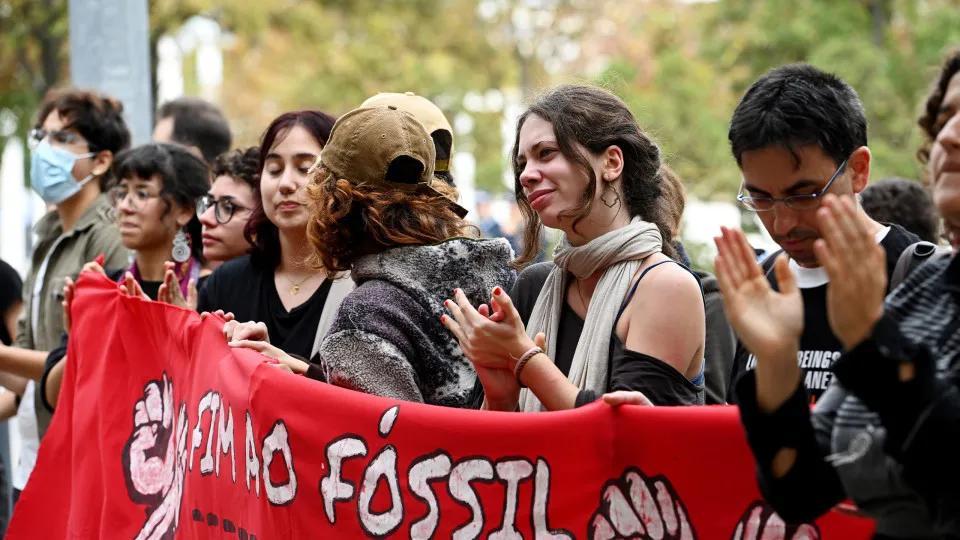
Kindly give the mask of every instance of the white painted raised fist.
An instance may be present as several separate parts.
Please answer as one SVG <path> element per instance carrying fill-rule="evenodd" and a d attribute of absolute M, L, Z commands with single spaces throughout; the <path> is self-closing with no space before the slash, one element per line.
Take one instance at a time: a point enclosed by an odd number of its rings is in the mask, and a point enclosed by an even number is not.
<path fill-rule="evenodd" d="M 821 536 L 818 526 L 809 524 L 793 525 L 788 525 L 776 514 L 774 510 L 762 501 L 756 501 L 746 510 L 738 523 L 731 540 L 820 540 Z"/>
<path fill-rule="evenodd" d="M 602 491 L 600 506 L 591 518 L 588 536 L 594 540 L 630 539 L 643 540 L 694 540 L 696 536 L 685 507 L 668 479 L 662 476 L 650 478 L 637 468 L 628 468 L 620 478 L 607 482 Z"/>
<path fill-rule="evenodd" d="M 184 478 L 187 461 L 187 416 L 185 404 L 181 404 L 178 418 L 174 422 L 173 384 L 164 372 L 162 381 L 151 381 L 145 386 L 142 398 L 137 401 L 134 407 L 134 430 L 124 448 L 122 457 L 128 493 L 133 501 L 147 506 L 147 519 L 136 540 L 171 539 L 178 528 Z"/>

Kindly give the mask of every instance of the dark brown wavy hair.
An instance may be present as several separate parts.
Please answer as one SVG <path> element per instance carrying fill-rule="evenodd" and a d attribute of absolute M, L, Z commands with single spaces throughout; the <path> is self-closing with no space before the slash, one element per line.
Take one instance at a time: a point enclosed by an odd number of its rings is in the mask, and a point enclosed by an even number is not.
<path fill-rule="evenodd" d="M 661 186 L 662 192 L 660 200 L 661 204 L 658 211 L 658 217 L 655 221 L 662 223 L 669 227 L 674 239 L 679 239 L 681 235 L 681 225 L 686 202 L 686 190 L 679 176 L 665 163 L 661 168 L 659 174 L 662 180 Z"/>
<path fill-rule="evenodd" d="M 618 197 L 631 218 L 636 216 L 659 227 L 662 239 L 662 253 L 676 260 L 677 254 L 673 246 L 673 226 L 664 221 L 660 148 L 640 127 L 626 104 L 612 93 L 594 86 L 578 84 L 568 84 L 555 87 L 538 98 L 518 119 L 512 159 L 515 182 L 515 195 L 518 206 L 524 218 L 523 253 L 514 261 L 519 266 L 535 260 L 541 245 L 542 223 L 539 216 L 529 204 L 520 181 L 522 171 L 518 159 L 520 131 L 525 122 L 532 114 L 553 124 L 560 152 L 588 177 L 589 182 L 578 206 L 562 213 L 560 217 L 573 217 L 573 230 L 592 210 L 597 189 L 614 190 L 607 182 L 600 183 L 586 156 L 576 147 L 577 142 L 593 155 L 599 155 L 612 145 L 618 146 L 623 154 L 624 162 Z"/>
<path fill-rule="evenodd" d="M 307 229 L 308 239 L 313 248 L 312 264 L 331 273 L 347 272 L 358 257 L 382 252 L 391 248 L 408 245 L 426 245 L 438 243 L 452 238 L 478 235 L 477 230 L 457 215 L 449 203 L 458 197 L 457 190 L 444 182 L 434 182 L 433 186 L 440 194 L 406 192 L 373 185 L 357 185 L 346 179 L 339 178 L 321 165 L 311 169 L 307 200 L 312 214 Z"/>
<path fill-rule="evenodd" d="M 942 127 L 937 122 L 945 95 L 951 79 L 960 71 L 960 49 L 957 49 L 946 59 L 922 109 L 922 114 L 918 119 L 918 124 L 924 133 L 924 142 L 917 152 L 917 157 L 922 164 L 926 164 L 928 159 L 931 146 Z"/>

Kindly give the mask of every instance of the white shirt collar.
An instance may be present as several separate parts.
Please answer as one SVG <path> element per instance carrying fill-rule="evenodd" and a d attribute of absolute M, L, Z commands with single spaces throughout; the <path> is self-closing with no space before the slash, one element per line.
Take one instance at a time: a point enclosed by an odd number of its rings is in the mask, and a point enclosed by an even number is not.
<path fill-rule="evenodd" d="M 821 287 L 829 282 L 829 278 L 825 269 L 821 267 L 811 268 L 800 267 L 794 260 L 790 259 L 789 266 L 797 278 L 798 286 L 802 289 Z M 882 242 L 890 231 L 890 227 L 888 225 L 876 233 L 875 239 L 878 244 Z"/>

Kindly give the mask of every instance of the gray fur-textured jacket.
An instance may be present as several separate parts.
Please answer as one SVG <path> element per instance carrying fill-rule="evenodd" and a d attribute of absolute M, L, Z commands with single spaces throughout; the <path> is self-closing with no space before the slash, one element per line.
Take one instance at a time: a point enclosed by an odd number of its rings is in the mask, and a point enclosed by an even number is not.
<path fill-rule="evenodd" d="M 325 376 L 330 383 L 383 397 L 460 408 L 474 406 L 475 392 L 479 387 L 474 367 L 464 356 L 454 335 L 439 320 L 447 312 L 443 305 L 444 299 L 452 299 L 455 288 L 461 288 L 474 306 L 488 302 L 496 285 L 511 291 L 517 275 L 511 264 L 513 253 L 509 243 L 503 239 L 475 239 L 457 238 L 436 245 L 400 247 L 359 259 L 350 271 L 358 287 L 345 298 L 319 351 Z"/>

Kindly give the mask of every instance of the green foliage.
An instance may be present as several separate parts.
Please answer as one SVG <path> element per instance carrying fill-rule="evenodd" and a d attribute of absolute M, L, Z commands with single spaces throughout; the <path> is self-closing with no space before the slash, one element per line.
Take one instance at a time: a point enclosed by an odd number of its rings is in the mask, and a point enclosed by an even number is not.
<path fill-rule="evenodd" d="M 546 85 L 558 78 L 589 76 L 624 97 L 642 125 L 662 144 L 666 158 L 696 197 L 731 200 L 741 180 L 726 138 L 729 118 L 742 92 L 761 73 L 784 62 L 807 61 L 838 74 L 858 89 L 868 113 L 874 177 L 921 175 L 914 154 L 922 139 L 916 126 L 917 111 L 948 48 L 960 44 L 960 13 L 955 0 L 729 0 L 692 4 L 662 0 L 630 2 L 560 0 L 547 3 L 552 14 L 525 36 L 513 26 L 512 9 L 530 3 L 525 0 L 492 0 L 496 13 L 481 18 L 480 0 L 319 0 L 288 2 L 253 0 L 149 0 L 152 50 L 162 34 L 174 31 L 192 16 L 202 14 L 218 20 L 234 37 L 226 54 L 221 102 L 232 121 L 238 144 L 254 144 L 268 121 L 284 110 L 311 107 L 341 114 L 380 91 L 412 91 L 435 100 L 453 121 L 467 92 Z M 67 0 L 0 0 L 0 109 L 9 109 L 19 118 L 18 135 L 23 137 L 39 100 L 50 87 L 65 83 L 69 75 Z M 458 134 L 457 147 L 473 151 L 477 161 L 477 187 L 491 191 L 503 191 L 503 144 L 499 111 L 472 113 L 473 131 Z M 582 58 L 559 73 L 547 70 L 540 46 L 580 39 Z M 192 73 L 185 73 L 188 91 L 194 83 Z M 193 56 L 186 57 L 185 66 L 191 72 Z"/>
<path fill-rule="evenodd" d="M 788 62 L 808 62 L 835 73 L 855 87 L 864 103 L 868 117 L 873 177 L 900 176 L 917 179 L 922 173 L 914 153 L 923 140 L 916 125 L 918 106 L 923 102 L 932 79 L 950 47 L 960 44 L 960 11 L 953 0 L 814 0 L 784 1 L 721 0 L 717 3 L 680 6 L 656 5 L 656 13 L 637 18 L 629 26 L 632 38 L 643 46 L 621 47 L 620 55 L 597 80 L 614 88 L 632 107 L 642 125 L 659 139 L 668 160 L 694 195 L 732 200 L 741 179 L 729 152 L 726 134 L 730 116 L 739 98 L 752 81 L 771 68 Z M 648 51 L 646 55 L 630 55 L 630 50 Z"/>

